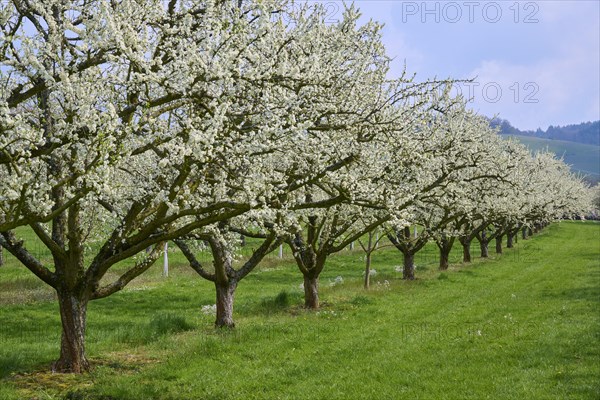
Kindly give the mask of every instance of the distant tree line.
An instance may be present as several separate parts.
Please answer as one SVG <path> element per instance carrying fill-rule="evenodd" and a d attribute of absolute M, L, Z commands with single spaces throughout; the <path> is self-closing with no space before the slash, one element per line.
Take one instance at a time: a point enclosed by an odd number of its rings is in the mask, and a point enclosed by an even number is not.
<path fill-rule="evenodd" d="M 539 128 L 535 131 L 531 130 L 527 130 L 523 131 L 516 128 L 507 120 L 498 118 L 494 118 L 490 120 L 490 125 L 494 128 L 499 127 L 499 134 L 510 135 L 515 135 L 537 137 L 547 139 L 568 141 L 593 145 L 600 146 L 600 121 L 588 122 L 563 126 L 554 126 L 550 125 L 546 131 Z"/>

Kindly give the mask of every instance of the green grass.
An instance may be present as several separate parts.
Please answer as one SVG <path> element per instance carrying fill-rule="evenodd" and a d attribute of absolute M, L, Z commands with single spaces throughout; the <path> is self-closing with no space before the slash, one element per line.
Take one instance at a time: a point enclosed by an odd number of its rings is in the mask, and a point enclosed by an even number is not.
<path fill-rule="evenodd" d="M 11 259 L 8 266 L 0 268 L 0 399 L 406 399 L 600 399 L 600 224 L 589 222 L 563 222 L 487 261 L 477 261 L 470 265 L 459 265 L 460 247 L 454 249 L 450 271 L 439 273 L 432 245 L 417 256 L 417 281 L 405 283 L 394 267 L 401 264 L 400 253 L 388 247 L 375 254 L 373 267 L 378 271 L 368 292 L 362 289 L 363 256 L 358 250 L 332 257 L 321 278 L 322 311 L 312 313 L 302 309 L 301 276 L 291 260 L 278 261 L 274 256 L 240 284 L 236 296 L 236 330 L 222 331 L 212 328 L 213 317 L 200 313 L 201 306 L 214 303 L 213 287 L 184 265 L 178 253 L 172 255 L 171 277 L 161 278 L 158 264 L 123 292 L 91 304 L 88 319 L 88 354 L 96 368 L 84 376 L 55 375 L 48 373 L 48 365 L 58 356 L 59 320 L 54 296 Z M 343 284 L 329 285 L 340 274 L 344 279 Z M 19 302 L 9 298 L 20 292 Z"/>
<path fill-rule="evenodd" d="M 600 180 L 600 147 L 594 145 L 565 141 L 546 139 L 534 137 L 511 135 L 527 146 L 533 151 L 547 149 L 555 154 L 559 157 L 564 157 L 565 163 L 571 165 L 573 170 L 587 176 L 590 181 L 597 182 Z"/>

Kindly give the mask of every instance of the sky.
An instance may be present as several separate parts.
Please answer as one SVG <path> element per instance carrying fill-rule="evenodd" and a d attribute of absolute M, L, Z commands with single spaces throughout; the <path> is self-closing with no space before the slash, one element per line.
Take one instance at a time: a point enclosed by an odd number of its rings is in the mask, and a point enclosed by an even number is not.
<path fill-rule="evenodd" d="M 470 98 L 469 106 L 482 114 L 509 120 L 513 126 L 523 130 L 545 129 L 549 126 L 573 124 L 600 119 L 600 0 L 551 1 L 441 1 L 359 0 L 354 3 L 361 9 L 363 22 L 372 19 L 384 23 L 383 38 L 389 56 L 394 57 L 391 74 L 398 77 L 406 64 L 407 72 L 418 74 L 416 79 L 441 78 L 474 79 L 472 84 L 457 84 L 455 90 Z M 342 2 L 323 0 L 332 21 L 341 15 L 343 8 Z"/>

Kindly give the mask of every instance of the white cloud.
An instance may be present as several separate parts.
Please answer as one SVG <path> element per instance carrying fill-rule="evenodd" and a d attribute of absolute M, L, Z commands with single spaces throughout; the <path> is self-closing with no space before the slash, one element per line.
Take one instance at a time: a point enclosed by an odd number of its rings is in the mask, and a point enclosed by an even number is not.
<path fill-rule="evenodd" d="M 355 3 L 363 14 L 362 22 L 367 22 L 370 18 L 384 24 L 383 35 L 387 53 L 390 57 L 394 58 L 391 68 L 391 75 L 397 78 L 402 72 L 406 61 L 407 73 L 417 72 L 422 69 L 425 58 L 423 54 L 415 45 L 408 42 L 403 31 L 406 27 L 399 22 L 396 6 L 393 1 L 362 0 Z"/>
<path fill-rule="evenodd" d="M 600 119 L 600 21 L 598 17 L 600 7 L 598 1 L 556 1 L 520 2 L 520 23 L 513 22 L 514 2 L 501 3 L 506 16 L 500 23 L 490 24 L 480 20 L 470 23 L 463 21 L 459 24 L 423 22 L 416 15 L 408 22 L 402 22 L 402 2 L 361 0 L 356 3 L 364 15 L 363 20 L 374 19 L 384 23 L 384 39 L 390 56 L 396 57 L 392 70 L 392 75 L 399 75 L 406 59 L 408 72 L 417 72 L 417 79 L 450 76 L 457 78 L 476 77 L 481 84 L 475 94 L 474 108 L 487 115 L 499 114 L 521 129 L 530 129 Z M 493 98 L 495 87 L 501 87 L 502 97 L 495 103 L 485 100 L 482 90 L 485 83 L 498 85 L 487 90 Z M 526 24 L 521 21 L 534 10 L 538 23 Z M 527 95 L 534 96 L 528 99 L 538 103 L 525 103 Z M 534 94 L 535 84 L 540 90 Z M 514 98 L 518 87 L 518 99 Z"/>
<path fill-rule="evenodd" d="M 557 52 L 549 57 L 524 65 L 495 60 L 482 61 L 470 74 L 476 77 L 481 86 L 491 82 L 497 83 L 502 90 L 502 97 L 496 104 L 487 100 L 481 90 L 475 92 L 474 107 L 489 116 L 500 111 L 502 118 L 506 118 L 521 129 L 534 129 L 540 126 L 544 128 L 548 125 L 560 125 L 600 119 L 599 111 L 600 65 L 598 47 L 598 40 L 587 35 L 576 41 L 566 40 L 557 42 Z M 531 94 L 536 86 L 540 89 L 531 100 L 538 100 L 538 103 L 528 103 L 526 95 Z M 518 98 L 515 98 L 517 87 L 518 83 Z M 534 84 L 527 87 L 528 81 Z"/>

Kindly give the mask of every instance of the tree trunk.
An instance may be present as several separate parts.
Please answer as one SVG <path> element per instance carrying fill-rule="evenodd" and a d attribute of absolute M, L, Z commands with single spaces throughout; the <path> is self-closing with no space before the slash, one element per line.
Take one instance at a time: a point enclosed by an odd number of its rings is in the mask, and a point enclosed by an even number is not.
<path fill-rule="evenodd" d="M 495 242 L 496 252 L 498 254 L 502 254 L 502 236 L 498 236 L 495 238 Z"/>
<path fill-rule="evenodd" d="M 290 244 L 294 258 L 303 276 L 304 282 L 304 288 L 305 300 L 304 302 L 305 308 L 315 310 L 319 308 L 318 282 L 321 271 L 322 272 L 328 253 L 328 247 L 320 248 L 318 255 L 313 247 L 304 245 L 302 239 L 298 237 Z M 309 235 L 311 241 L 314 237 L 314 232 Z"/>
<path fill-rule="evenodd" d="M 233 320 L 233 315 L 234 295 L 238 283 L 230 279 L 228 283 L 215 283 L 216 293 L 216 317 L 215 326 L 220 328 L 221 327 L 234 328 L 235 324 Z"/>
<path fill-rule="evenodd" d="M 440 260 L 439 269 L 442 270 L 447 270 L 449 266 L 449 255 L 451 248 L 448 246 L 442 246 L 439 248 L 440 252 Z"/>
<path fill-rule="evenodd" d="M 439 270 L 447 270 L 449 266 L 449 255 L 454 244 L 455 238 L 450 238 L 443 236 L 440 240 L 436 242 L 440 252 L 440 257 Z"/>
<path fill-rule="evenodd" d="M 89 370 L 90 366 L 85 353 L 85 339 L 87 308 L 88 300 L 70 293 L 62 293 L 58 290 L 58 297 L 62 326 L 61 347 L 60 358 L 53 364 L 52 368 L 53 372 L 70 373 L 81 373 Z"/>
<path fill-rule="evenodd" d="M 529 237 L 533 236 L 533 231 L 531 227 L 529 227 L 528 230 L 528 236 L 531 236 Z"/>
<path fill-rule="evenodd" d="M 403 279 L 408 280 L 413 280 L 415 279 L 415 275 L 414 268 L 415 270 L 414 261 L 414 253 L 408 252 L 404 252 L 406 253 L 403 253 L 404 258 L 403 275 Z"/>
<path fill-rule="evenodd" d="M 507 239 L 506 247 L 508 248 L 512 248 L 514 247 L 513 242 L 513 238 L 514 236 L 512 232 L 508 232 L 506 237 Z"/>
<path fill-rule="evenodd" d="M 487 240 L 484 239 L 480 241 L 480 245 L 481 257 L 483 258 L 487 258 L 489 255 L 488 247 L 488 243 Z"/>
<path fill-rule="evenodd" d="M 305 304 L 305 308 L 310 309 L 319 309 L 318 281 L 318 276 L 314 276 L 304 275 L 304 282 Z"/>
<path fill-rule="evenodd" d="M 3 249 L 1 245 L 0 247 L 0 265 L 1 267 L 4 263 Z"/>
<path fill-rule="evenodd" d="M 461 242 L 463 249 L 463 262 L 466 263 L 470 263 L 471 261 L 471 257 L 470 248 L 471 242 L 470 240 L 468 241 L 461 241 Z"/>
<path fill-rule="evenodd" d="M 370 280 L 371 260 L 371 253 L 369 250 L 366 254 L 366 263 L 365 270 L 364 287 L 365 289 L 369 289 L 370 285 Z"/>

